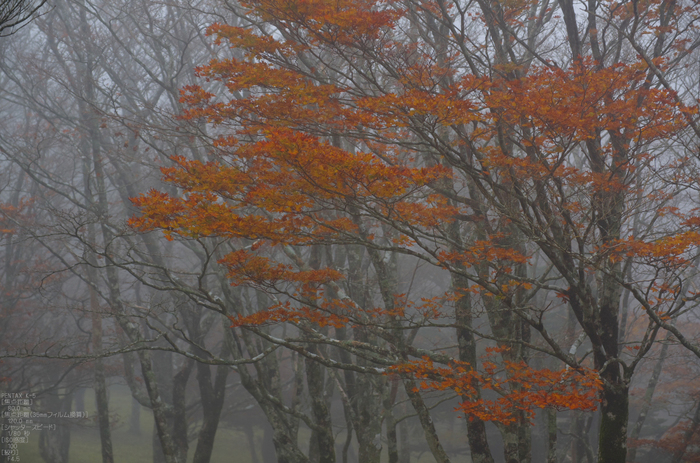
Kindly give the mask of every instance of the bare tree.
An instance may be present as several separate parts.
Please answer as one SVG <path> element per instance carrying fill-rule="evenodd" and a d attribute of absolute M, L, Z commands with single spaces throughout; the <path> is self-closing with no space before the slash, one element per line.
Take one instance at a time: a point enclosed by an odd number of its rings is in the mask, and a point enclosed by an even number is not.
<path fill-rule="evenodd" d="M 17 26 L 20 26 L 30 20 L 33 15 L 46 3 L 46 0 L 39 0 L 38 2 L 34 0 L 2 0 L 0 3 L 0 37 L 8 36 L 14 32 Z"/>

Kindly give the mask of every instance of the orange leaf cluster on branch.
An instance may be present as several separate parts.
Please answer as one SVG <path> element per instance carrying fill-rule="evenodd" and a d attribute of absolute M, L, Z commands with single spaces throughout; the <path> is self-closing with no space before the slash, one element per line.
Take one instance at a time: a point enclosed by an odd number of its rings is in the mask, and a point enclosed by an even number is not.
<path fill-rule="evenodd" d="M 513 423 L 516 419 L 514 412 L 518 410 L 523 411 L 531 418 L 535 408 L 545 408 L 587 410 L 595 410 L 598 403 L 598 392 L 601 387 L 601 381 L 596 372 L 584 368 L 580 370 L 568 369 L 557 371 L 546 369 L 534 369 L 523 363 L 503 362 L 503 368 L 500 372 L 494 362 L 484 362 L 484 372 L 475 371 L 470 364 L 454 360 L 448 367 L 438 367 L 428 356 L 422 358 L 389 368 L 394 373 L 410 375 L 421 380 L 419 388 L 429 390 L 452 390 L 465 399 L 458 408 L 468 416 L 487 421 L 495 421 L 505 424 Z M 476 398 L 479 390 L 494 390 L 500 397 L 493 399 Z"/>
<path fill-rule="evenodd" d="M 142 216 L 131 220 L 130 224 L 143 231 L 163 228 L 170 237 L 174 232 L 186 236 L 221 236 L 271 240 L 277 242 L 301 244 L 329 240 L 332 235 L 341 240 L 348 234 L 356 234 L 357 230 L 348 217 L 337 212 L 355 204 L 377 209 L 387 217 L 427 228 L 436 227 L 443 221 L 449 220 L 456 210 L 439 197 L 428 193 L 427 186 L 449 174 L 443 166 L 415 167 L 388 164 L 369 153 L 350 153 L 322 141 L 317 137 L 286 129 L 266 130 L 266 138 L 256 143 L 241 146 L 235 151 L 236 161 L 229 165 L 189 161 L 181 157 L 174 157 L 177 167 L 163 168 L 164 179 L 182 188 L 186 195 L 178 198 L 153 190 L 132 200 L 142 211 Z"/>
<path fill-rule="evenodd" d="M 339 328 L 346 326 L 351 322 L 351 318 L 342 314 L 347 312 L 351 307 L 336 303 L 332 304 L 323 305 L 321 309 L 316 309 L 306 306 L 296 307 L 292 307 L 291 303 L 287 302 L 283 304 L 278 304 L 267 309 L 266 310 L 243 316 L 228 316 L 232 323 L 231 327 L 248 326 L 264 326 L 282 322 L 302 323 L 312 323 L 322 327 L 329 326 Z"/>

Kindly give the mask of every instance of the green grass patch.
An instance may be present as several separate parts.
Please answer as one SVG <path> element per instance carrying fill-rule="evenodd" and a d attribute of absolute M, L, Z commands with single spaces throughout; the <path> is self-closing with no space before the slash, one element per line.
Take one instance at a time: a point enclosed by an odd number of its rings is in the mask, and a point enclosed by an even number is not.
<path fill-rule="evenodd" d="M 109 404 L 113 425 L 111 429 L 115 463 L 153 463 L 153 417 L 151 411 L 139 406 L 140 418 L 140 432 L 134 433 L 129 428 L 132 398 L 129 389 L 123 386 L 111 386 L 109 396 Z M 99 463 L 102 459 L 99 433 L 94 418 L 97 416 L 93 390 L 88 390 L 85 394 L 85 410 L 72 410 L 88 412 L 88 419 L 61 419 L 56 426 L 71 426 L 71 437 L 69 457 L 70 463 Z M 220 426 L 213 450 L 212 463 L 230 461 L 241 463 L 248 463 L 252 461 L 248 442 L 244 433 Z M 31 431 L 28 444 L 18 444 L 20 463 L 43 463 L 39 448 L 39 431 Z M 190 443 L 189 461 L 193 458 L 196 440 Z"/>

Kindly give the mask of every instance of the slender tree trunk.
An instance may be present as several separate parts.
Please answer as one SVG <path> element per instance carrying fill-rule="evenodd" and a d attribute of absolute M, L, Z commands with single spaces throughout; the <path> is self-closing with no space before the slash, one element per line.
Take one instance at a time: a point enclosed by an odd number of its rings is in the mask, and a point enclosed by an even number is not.
<path fill-rule="evenodd" d="M 472 318 L 471 301 L 467 292 L 456 301 L 455 310 L 459 355 L 460 361 L 468 363 L 472 369 L 477 365 L 476 341 L 471 330 L 472 324 Z M 471 456 L 473 463 L 493 463 L 493 459 L 487 438 L 484 421 L 474 416 L 466 416 L 467 435 Z M 465 290 L 468 286 L 468 282 L 462 276 L 454 274 L 452 278 L 455 291 Z M 463 396 L 461 400 L 480 400 L 480 390 L 476 387 L 474 397 Z"/>
<path fill-rule="evenodd" d="M 151 445 L 152 449 L 152 463 L 165 463 L 165 457 L 160 441 L 159 436 L 159 432 L 157 426 L 154 421 L 152 433 Z"/>
<path fill-rule="evenodd" d="M 359 462 L 364 463 L 380 463 L 381 453 L 381 413 L 378 413 L 382 405 L 373 394 L 367 394 L 377 387 L 366 375 L 356 375 L 357 386 L 356 395 L 353 399 L 356 404 L 356 409 L 355 414 L 357 419 L 354 427 L 359 449 L 358 454 Z M 381 391 L 376 395 L 381 397 Z"/>
<path fill-rule="evenodd" d="M 310 459 L 312 463 L 335 463 L 336 459 L 334 438 L 332 430 L 332 426 L 330 412 L 325 395 L 325 376 L 324 371 L 320 364 L 310 359 L 305 359 L 307 384 L 312 411 L 317 429 L 312 430 L 312 436 L 314 437 L 310 451 Z M 309 351 L 316 353 L 315 346 L 310 346 Z M 312 451 L 316 454 L 311 458 Z"/>
<path fill-rule="evenodd" d="M 399 463 L 411 463 L 411 449 L 409 437 L 409 428 L 408 424 L 406 420 L 402 420 L 399 424 L 399 438 L 400 442 L 399 453 Z"/>
<path fill-rule="evenodd" d="M 239 368 L 238 372 L 243 386 L 255 399 L 262 409 L 272 429 L 272 440 L 274 445 L 277 463 L 310 463 L 309 459 L 301 451 L 298 446 L 296 433 L 297 425 L 289 422 L 295 418 L 288 417 L 270 397 L 279 398 L 279 391 L 275 384 L 275 379 L 270 377 L 265 371 L 269 368 L 257 364 L 260 379 L 254 379 L 246 368 Z M 242 358 L 242 349 L 232 331 L 228 329 L 225 333 L 225 341 L 230 351 L 234 353 L 234 358 Z M 276 361 L 273 354 L 259 363 L 268 362 L 273 363 L 267 367 L 276 367 Z M 267 387 L 261 383 L 267 382 Z"/>
<path fill-rule="evenodd" d="M 90 248 L 86 246 L 87 259 L 92 267 L 87 272 L 87 278 L 90 285 L 89 291 L 92 325 L 92 343 L 93 351 L 96 356 L 94 367 L 94 385 L 100 437 L 102 459 L 103 463 L 114 463 L 113 452 L 110 429 L 109 412 L 106 383 L 103 362 L 100 356 L 102 352 L 102 318 L 97 291 L 97 279 L 93 269 L 98 268 L 94 249 L 97 245 L 95 225 L 91 222 L 88 226 L 88 239 Z M 81 143 L 81 150 L 83 154 L 83 187 L 88 209 L 103 218 L 104 214 L 100 213 L 100 202 L 95 202 L 91 185 L 92 177 L 88 160 L 93 158 L 99 150 L 98 134 L 94 126 L 95 116 L 92 112 L 89 104 L 94 101 L 94 84 L 93 69 L 95 65 L 93 55 L 87 46 L 84 51 L 87 59 L 82 68 L 81 82 L 86 101 L 79 101 L 81 122 L 87 132 Z M 85 37 L 89 37 L 90 33 L 84 8 L 82 8 L 80 14 L 80 26 L 81 34 Z"/>
<path fill-rule="evenodd" d="M 351 401 L 354 406 L 354 415 L 356 419 L 354 426 L 359 448 L 359 458 L 361 463 L 379 463 L 381 455 L 382 416 L 377 411 L 383 407 L 383 398 L 386 393 L 386 378 L 371 378 L 366 375 L 355 375 L 355 384 Z M 394 298 L 398 291 L 398 284 L 396 262 L 396 253 L 382 254 L 377 250 L 369 247 L 365 249 L 377 276 L 377 282 L 385 309 L 389 314 L 394 312 L 395 302 Z M 354 329 L 354 339 L 371 344 L 377 344 L 377 339 L 364 328 Z M 402 332 L 397 329 L 396 321 L 392 316 L 388 316 L 388 324 L 393 328 L 392 332 L 396 337 L 400 350 L 402 342 Z M 367 235 L 366 225 L 355 211 L 352 211 L 354 220 L 363 235 Z M 352 256 L 352 249 L 348 256 L 349 263 L 353 262 L 357 263 L 357 256 Z M 358 364 L 363 365 L 370 363 L 358 358 Z M 366 301 L 370 298 L 362 295 L 359 300 Z"/>
<path fill-rule="evenodd" d="M 546 415 L 547 440 L 548 444 L 547 463 L 558 463 L 557 454 L 557 434 L 558 430 L 557 423 L 557 411 L 554 409 L 548 409 L 545 411 Z"/>
<path fill-rule="evenodd" d="M 428 409 L 418 391 L 414 380 L 409 379 L 405 379 L 404 384 L 406 392 L 412 404 L 418 415 L 419 420 L 423 428 L 426 440 L 431 451 L 437 463 L 449 463 L 450 460 L 441 443 L 438 436 L 432 419 Z"/>
<path fill-rule="evenodd" d="M 141 424 L 140 420 L 141 412 L 141 405 L 136 399 L 132 397 L 131 404 L 131 409 L 129 425 L 129 433 L 136 435 L 140 435 L 141 431 Z"/>
<path fill-rule="evenodd" d="M 203 404 L 203 420 L 202 427 L 199 433 L 193 463 L 209 463 L 211 459 L 215 439 L 223 406 L 225 395 L 226 380 L 228 376 L 229 368 L 224 365 L 217 367 L 213 386 L 212 386 L 210 366 L 205 364 L 197 363 L 197 369 L 198 373 L 197 376 L 200 388 L 200 394 Z"/>
<path fill-rule="evenodd" d="M 388 457 L 389 463 L 398 463 L 399 459 L 397 432 L 397 427 L 394 416 L 393 410 L 394 404 L 398 390 L 398 378 L 391 378 L 390 391 L 386 396 L 384 403 L 384 410 L 388 452 Z"/>
<path fill-rule="evenodd" d="M 102 463 L 114 463 L 110 426 L 109 410 L 106 381 L 103 362 L 100 356 L 102 352 L 102 318 L 99 308 L 96 291 L 90 287 L 90 295 L 92 310 L 92 330 L 93 352 L 97 356 L 94 367 L 94 380 L 95 398 L 97 410 L 102 459 Z"/>
<path fill-rule="evenodd" d="M 661 374 L 668 352 L 669 342 L 673 335 L 668 331 L 665 341 L 662 346 L 660 354 L 655 364 L 654 369 L 650 378 L 642 401 L 642 405 L 638 416 L 632 429 L 630 436 L 631 441 L 636 441 L 639 437 L 649 411 L 651 408 L 653 395 Z M 637 446 L 633 445 L 628 451 L 627 461 L 633 463 L 636 458 Z"/>
<path fill-rule="evenodd" d="M 183 462 L 187 460 L 188 446 L 189 442 L 188 439 L 186 409 L 186 387 L 194 365 L 194 360 L 187 359 L 181 370 L 173 377 L 173 396 L 172 400 L 173 410 L 173 437 L 178 455 L 178 458 Z"/>
<path fill-rule="evenodd" d="M 386 427 L 387 442 L 388 459 L 389 463 L 399 463 L 399 458 L 398 444 L 396 424 L 394 420 L 393 413 L 389 410 L 386 415 L 385 419 Z"/>

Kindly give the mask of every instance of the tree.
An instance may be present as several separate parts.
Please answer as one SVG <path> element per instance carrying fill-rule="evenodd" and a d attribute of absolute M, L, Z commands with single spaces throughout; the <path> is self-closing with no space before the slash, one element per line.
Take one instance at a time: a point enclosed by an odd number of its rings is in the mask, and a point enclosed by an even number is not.
<path fill-rule="evenodd" d="M 4 0 L 0 5 L 0 37 L 6 36 L 12 33 L 13 29 L 28 21 L 46 2 L 46 0 L 41 0 L 37 2 L 33 0 Z"/>
<path fill-rule="evenodd" d="M 692 147 L 697 114 L 692 97 L 672 85 L 697 44 L 696 7 L 667 2 L 633 3 L 593 2 L 583 12 L 566 0 L 557 11 L 549 2 L 341 2 L 244 1 L 250 13 L 249 27 L 213 26 L 209 31 L 244 56 L 215 60 L 199 69 L 200 78 L 222 84 L 227 91 L 186 86 L 182 101 L 190 106 L 184 117 L 220 127 L 212 147 L 219 159 L 207 163 L 176 157 L 177 167 L 163 169 L 165 180 L 181 189 L 182 196 L 153 191 L 135 201 L 144 214 L 131 222 L 141 230 L 163 229 L 168 237 L 223 237 L 238 243 L 236 250 L 221 259 L 234 285 L 253 285 L 283 298 L 261 313 L 235 319 L 234 326 L 256 327 L 277 320 L 333 326 L 367 326 L 396 350 L 383 361 L 396 364 L 421 354 L 407 346 L 403 334 L 421 314 L 426 326 L 447 316 L 458 333 L 459 359 L 430 354 L 400 371 L 436 378 L 435 387 L 451 386 L 465 397 L 464 408 L 470 417 L 469 438 L 474 460 L 492 461 L 480 419 L 501 419 L 507 461 L 528 461 L 527 406 L 584 406 L 567 400 L 558 405 L 546 385 L 536 395 L 547 399 L 539 404 L 515 377 L 528 370 L 528 381 L 545 373 L 526 369 L 532 349 L 545 352 L 575 372 L 584 372 L 584 364 L 576 355 L 579 344 L 556 337 L 554 315 L 563 309 L 572 311 L 582 337 L 591 343 L 593 368 L 601 379 L 601 416 L 598 461 L 622 463 L 626 458 L 629 383 L 637 366 L 653 346 L 663 322 L 683 314 L 696 297 L 680 298 L 694 274 L 698 218 L 687 197 L 697 159 Z M 336 244 L 362 246 L 370 256 L 382 298 L 380 318 L 372 318 L 372 302 L 361 304 L 342 290 L 344 260 L 324 267 L 304 264 L 304 251 Z M 452 290 L 433 301 L 404 301 L 397 292 L 390 267 L 395 253 L 420 259 L 450 272 Z M 479 397 L 488 379 L 479 378 L 475 344 L 479 337 L 496 340 L 510 386 L 504 393 L 506 409 Z M 626 331 L 626 312 L 641 308 L 646 327 L 636 338 Z M 479 332 L 473 324 L 477 304 L 488 314 L 489 330 Z M 314 330 L 317 342 L 343 345 Z M 450 365 L 447 370 L 432 367 L 435 360 Z M 433 453 L 439 461 L 447 461 L 437 446 Z"/>
<path fill-rule="evenodd" d="M 154 462 L 184 460 L 189 446 L 193 446 L 195 462 L 210 461 L 219 421 L 227 410 L 226 393 L 233 384 L 231 372 L 257 357 L 256 371 L 244 376 L 245 384 L 271 415 L 279 435 L 292 434 L 304 412 L 294 408 L 295 417 L 276 406 L 291 389 L 279 371 L 297 359 L 275 357 L 272 349 L 249 337 L 239 344 L 221 333 L 221 323 L 229 318 L 201 308 L 200 301 L 216 305 L 214 299 L 245 309 L 247 303 L 237 291 L 220 291 L 218 275 L 210 263 L 221 242 L 171 243 L 124 230 L 123 221 L 135 211 L 127 198 L 145 190 L 165 153 L 184 150 L 201 159 L 197 127 L 169 117 L 180 110 L 179 87 L 193 79 L 194 60 L 201 61 L 207 52 L 205 37 L 199 32 L 208 4 L 169 4 L 69 1 L 56 3 L 54 9 L 9 41 L 3 65 L 7 123 L 3 131 L 3 158 L 20 171 L 7 168 L 8 175 L 23 188 L 42 221 L 9 221 L 3 228 L 20 230 L 21 234 L 6 234 L 8 269 L 20 253 L 43 249 L 54 266 L 45 273 L 68 275 L 67 292 L 72 294 L 64 314 L 77 320 L 79 334 L 61 332 L 53 350 L 41 351 L 41 339 L 24 354 L 21 344 L 8 337 L 1 357 L 67 357 L 95 365 L 94 386 L 102 400 L 98 408 L 104 461 L 111 458 L 106 387 L 117 378 L 100 373 L 102 358 L 117 356 L 135 400 L 154 411 L 159 425 L 154 431 Z M 47 313 L 60 299 L 40 303 L 36 312 Z M 7 317 L 7 329 L 22 332 L 15 318 Z M 66 345 L 78 342 L 90 346 L 68 351 Z M 302 454 L 292 438 L 287 451 Z M 300 404 L 306 390 L 300 388 L 295 399 Z M 104 360 L 114 374 L 115 360 Z M 2 200 L 15 192 L 7 187 Z M 200 395 L 190 389 L 194 380 Z M 2 307 L 11 308 L 12 300 Z"/>
<path fill-rule="evenodd" d="M 629 385 L 646 388 L 632 432 L 645 452 L 648 435 L 666 436 L 659 445 L 680 459 L 695 455 L 692 422 L 666 430 L 658 398 L 675 394 L 668 414 L 694 416 L 697 404 L 690 382 L 670 380 L 679 369 L 676 340 L 700 353 L 692 318 L 696 303 L 696 156 L 695 75 L 696 9 L 670 2 L 623 5 L 604 2 L 582 8 L 570 2 L 253 2 L 240 7 L 207 1 L 170 3 L 65 0 L 4 43 L 0 189 L 2 374 L 2 391 L 45 391 L 45 406 L 57 408 L 71 402 L 73 387 L 108 386 L 118 366 L 137 401 L 155 411 L 154 462 L 182 461 L 196 440 L 195 462 L 209 462 L 218 426 L 239 419 L 232 412 L 256 403 L 267 421 L 263 457 L 296 462 L 379 461 L 383 445 L 391 462 L 410 461 L 411 451 L 429 450 L 436 461 L 447 462 L 454 453 L 444 408 L 456 407 L 465 415 L 472 461 L 497 460 L 492 432 L 501 432 L 505 461 L 527 462 L 542 457 L 542 425 L 548 423 L 549 461 L 569 449 L 572 461 L 593 460 L 600 415 L 583 411 L 595 407 L 600 387 L 607 399 L 604 425 L 622 428 Z M 137 210 L 128 200 L 154 185 L 164 164 L 168 191 L 139 199 L 146 215 L 133 221 L 144 230 L 163 229 L 170 242 L 153 233 L 135 234 L 122 223 Z M 44 439 L 47 458 L 64 458 L 68 439 Z M 606 436 L 601 451 L 622 451 L 620 432 Z M 201 31 L 214 20 L 229 23 L 212 29 L 221 41 L 218 48 Z M 105 457 L 109 458 L 107 406 L 100 411 Z M 214 55 L 218 57 L 195 78 L 192 69 Z M 565 437 L 557 444 L 557 415 Z"/>

